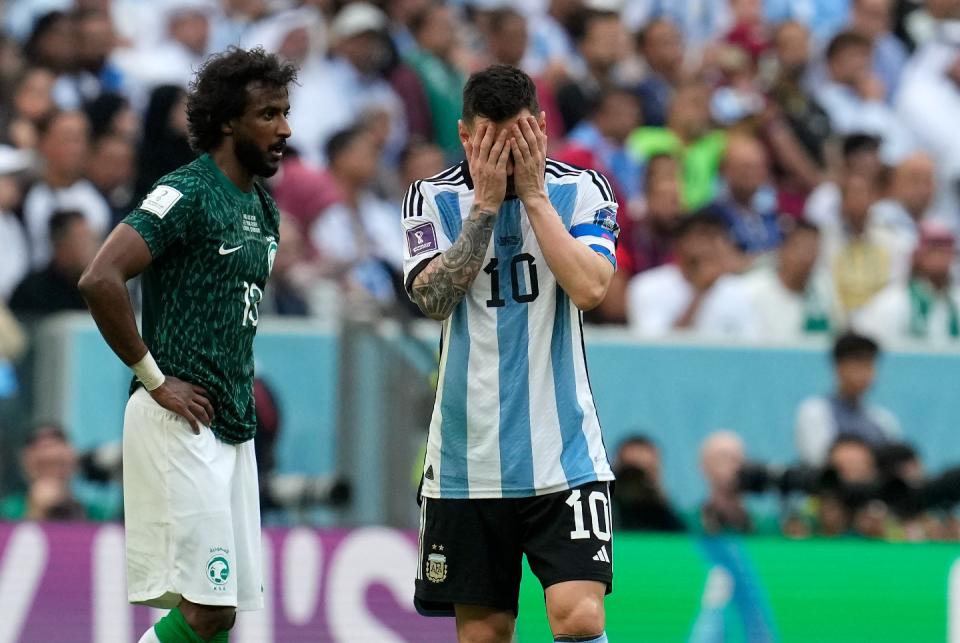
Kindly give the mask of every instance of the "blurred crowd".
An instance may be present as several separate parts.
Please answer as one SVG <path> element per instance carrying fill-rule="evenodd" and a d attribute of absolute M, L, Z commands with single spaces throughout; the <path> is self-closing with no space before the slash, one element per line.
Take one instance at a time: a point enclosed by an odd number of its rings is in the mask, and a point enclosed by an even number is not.
<path fill-rule="evenodd" d="M 184 112 L 189 79 L 208 54 L 232 45 L 264 47 L 293 61 L 301 71 L 291 96 L 292 149 L 269 186 L 284 213 L 281 248 L 264 313 L 329 317 L 366 313 L 416 315 L 401 287 L 400 200 L 409 182 L 435 174 L 463 157 L 456 130 L 463 84 L 470 73 L 495 62 L 519 66 L 535 78 L 547 122 L 552 157 L 599 170 L 611 180 L 620 204 L 619 270 L 605 302 L 589 316 L 596 323 L 625 324 L 643 338 L 678 333 L 735 339 L 786 341 L 852 327 L 884 340 L 909 339 L 943 344 L 960 339 L 955 262 L 960 173 L 953 151 L 960 111 L 960 0 L 671 0 L 527 0 L 400 0 L 375 2 L 328 0 L 14 0 L 6 4 L 0 43 L 0 297 L 18 317 L 83 307 L 73 285 L 100 241 L 161 175 L 191 159 Z M 4 314 L 0 355 L 11 357 L 20 344 Z"/>
<path fill-rule="evenodd" d="M 960 0 L 202 0 L 7 0 L 0 13 L 0 401 L 17 386 L 13 368 L 39 315 L 85 308 L 75 283 L 105 237 L 161 176 L 195 157 L 188 143 L 185 99 L 191 77 L 208 55 L 232 45 L 265 48 L 293 61 L 301 72 L 291 94 L 293 136 L 280 172 L 267 183 L 282 210 L 281 244 L 261 313 L 326 318 L 419 315 L 403 293 L 400 213 L 405 187 L 464 158 L 457 133 L 462 88 L 470 73 L 497 62 L 521 67 L 534 78 L 546 117 L 551 157 L 600 171 L 611 181 L 619 203 L 618 271 L 605 302 L 587 316 L 594 323 L 623 325 L 642 338 L 680 333 L 710 339 L 795 342 L 808 335 L 837 336 L 850 328 L 887 344 L 905 340 L 939 346 L 960 345 L 960 288 L 956 281 L 956 243 L 960 218 Z M 803 461 L 819 468 L 835 452 L 836 435 L 812 429 L 797 441 Z M 844 407 L 841 397 L 808 404 L 799 415 L 811 422 L 857 415 L 862 406 Z M 886 416 L 872 419 L 879 433 L 892 428 Z M 711 520 L 727 521 L 723 509 L 710 509 Z M 874 448 L 871 430 L 859 436 Z"/>
<path fill-rule="evenodd" d="M 707 497 L 693 511 L 681 512 L 672 505 L 664 486 L 660 448 L 648 435 L 636 434 L 624 440 L 618 448 L 613 466 L 618 479 L 613 498 L 617 524 L 627 530 L 721 534 L 782 534 L 792 538 L 852 536 L 908 542 L 960 540 L 960 524 L 956 509 L 960 503 L 960 466 L 933 473 L 925 469 L 921 456 L 902 432 L 896 417 L 888 409 L 866 402 L 873 385 L 880 348 L 872 339 L 848 332 L 835 339 L 832 353 L 835 381 L 833 392 L 804 399 L 795 412 L 795 460 L 790 466 L 749 460 L 744 440 L 733 430 L 718 430 L 708 434 L 700 444 L 700 466 Z M 778 511 L 758 510 L 750 498 L 766 494 L 778 497 Z"/>

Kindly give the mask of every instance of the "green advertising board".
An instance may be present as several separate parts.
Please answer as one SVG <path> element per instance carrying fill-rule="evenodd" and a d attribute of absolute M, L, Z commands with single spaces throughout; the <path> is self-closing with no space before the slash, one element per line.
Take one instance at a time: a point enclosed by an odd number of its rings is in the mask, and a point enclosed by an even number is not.
<path fill-rule="evenodd" d="M 950 603 L 960 605 L 960 571 L 950 575 L 960 550 L 956 544 L 891 544 L 859 540 L 709 539 L 623 534 L 616 541 L 614 593 L 607 599 L 607 631 L 611 642 L 703 643 L 781 641 L 785 643 L 919 643 L 948 641 Z M 521 594 L 517 636 L 519 643 L 532 643 L 552 640 L 543 607 L 543 593 L 536 579 L 527 568 Z M 952 624 L 954 638 L 960 624 Z"/>

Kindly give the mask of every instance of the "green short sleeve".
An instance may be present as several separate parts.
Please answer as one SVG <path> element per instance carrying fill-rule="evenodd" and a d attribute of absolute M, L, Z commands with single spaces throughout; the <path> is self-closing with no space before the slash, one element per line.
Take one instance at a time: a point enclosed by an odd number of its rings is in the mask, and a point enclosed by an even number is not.
<path fill-rule="evenodd" d="M 186 237 L 201 209 L 197 207 L 197 192 L 195 182 L 186 176 L 169 175 L 159 181 L 144 198 L 136 209 L 122 221 L 135 229 L 146 242 L 153 258 L 158 258 L 175 242 Z"/>

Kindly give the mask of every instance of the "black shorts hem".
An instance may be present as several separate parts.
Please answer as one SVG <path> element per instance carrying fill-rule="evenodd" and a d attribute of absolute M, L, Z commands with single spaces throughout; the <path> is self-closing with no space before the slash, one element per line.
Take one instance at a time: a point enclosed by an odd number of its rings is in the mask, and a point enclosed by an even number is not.
<path fill-rule="evenodd" d="M 441 600 L 426 599 L 415 595 L 413 603 L 419 615 L 426 617 L 455 617 L 455 604 L 480 606 L 512 613 L 514 617 L 518 616 L 518 603 L 507 605 L 502 601 L 498 601 L 485 596 L 458 596 L 454 598 L 445 598 Z"/>
<path fill-rule="evenodd" d="M 594 581 L 602 583 L 606 585 L 605 595 L 610 595 L 613 590 L 613 582 L 612 575 L 596 574 L 571 574 L 556 578 L 544 579 L 539 579 L 544 590 L 551 586 L 562 582 L 577 581 Z"/>

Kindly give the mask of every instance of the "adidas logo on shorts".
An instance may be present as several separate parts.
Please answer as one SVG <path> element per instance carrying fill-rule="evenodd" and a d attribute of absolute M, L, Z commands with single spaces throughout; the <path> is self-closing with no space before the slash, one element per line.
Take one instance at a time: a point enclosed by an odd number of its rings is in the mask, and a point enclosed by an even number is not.
<path fill-rule="evenodd" d="M 594 561 L 610 563 L 611 561 L 607 551 L 605 545 L 601 547 L 601 548 L 593 558 Z"/>

